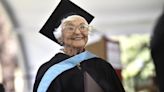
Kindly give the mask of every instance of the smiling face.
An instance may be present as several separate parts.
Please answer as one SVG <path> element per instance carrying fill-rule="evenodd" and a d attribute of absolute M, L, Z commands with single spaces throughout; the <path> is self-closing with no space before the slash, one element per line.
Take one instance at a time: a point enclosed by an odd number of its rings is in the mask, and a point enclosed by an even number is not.
<path fill-rule="evenodd" d="M 75 48 L 84 48 L 88 40 L 88 33 L 89 29 L 87 21 L 82 17 L 77 15 L 74 15 L 70 16 L 63 20 L 62 25 L 62 39 L 65 47 L 66 46 L 67 46 Z"/>

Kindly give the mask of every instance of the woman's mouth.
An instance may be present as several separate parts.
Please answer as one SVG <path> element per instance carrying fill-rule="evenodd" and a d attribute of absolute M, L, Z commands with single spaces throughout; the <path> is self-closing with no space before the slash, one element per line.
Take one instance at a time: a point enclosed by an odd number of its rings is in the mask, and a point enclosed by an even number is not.
<path fill-rule="evenodd" d="M 82 40 L 84 38 L 82 37 L 76 37 L 72 38 L 72 40 Z"/>

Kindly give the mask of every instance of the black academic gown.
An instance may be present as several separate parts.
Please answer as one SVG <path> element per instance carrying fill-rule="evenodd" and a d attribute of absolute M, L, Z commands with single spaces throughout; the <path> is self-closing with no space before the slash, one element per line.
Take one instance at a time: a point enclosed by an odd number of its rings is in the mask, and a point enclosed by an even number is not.
<path fill-rule="evenodd" d="M 96 58 L 89 59 L 82 62 L 81 62 L 80 66 L 81 68 L 80 70 L 77 66 L 68 70 L 65 71 L 54 79 L 50 85 L 47 92 L 84 92 L 84 71 L 87 71 L 90 75 L 101 87 L 104 91 L 105 92 L 124 92 L 123 86 L 122 85 L 114 70 L 111 65 L 102 59 L 96 57 Z M 43 64 L 39 69 L 37 73 L 37 74 L 34 85 L 33 92 L 37 92 L 37 89 L 40 81 L 44 74 L 48 69 L 50 67 L 53 65 L 58 63 L 66 59 L 70 58 L 69 56 L 62 53 L 58 53 L 49 61 Z"/>

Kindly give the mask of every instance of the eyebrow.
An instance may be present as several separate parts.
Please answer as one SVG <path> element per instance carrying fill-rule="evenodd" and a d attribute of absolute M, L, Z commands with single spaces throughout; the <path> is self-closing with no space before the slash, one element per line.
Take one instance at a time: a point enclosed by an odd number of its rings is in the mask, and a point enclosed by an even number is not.
<path fill-rule="evenodd" d="M 66 21 L 62 24 L 70 26 L 76 26 L 71 22 L 73 21 Z M 84 24 L 88 25 L 87 24 L 82 22 L 83 23 L 78 24 L 81 25 L 86 25 Z"/>
<path fill-rule="evenodd" d="M 66 21 L 62 23 L 64 24 L 62 25 L 67 25 L 74 26 L 74 24 L 70 21 Z"/>

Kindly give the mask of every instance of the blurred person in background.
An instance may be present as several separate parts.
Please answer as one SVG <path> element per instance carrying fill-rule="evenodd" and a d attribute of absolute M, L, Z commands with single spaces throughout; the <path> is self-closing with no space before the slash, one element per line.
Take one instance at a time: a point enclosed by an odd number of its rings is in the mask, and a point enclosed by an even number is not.
<path fill-rule="evenodd" d="M 0 92 L 5 92 L 5 90 L 3 84 L 0 83 Z"/>
<path fill-rule="evenodd" d="M 85 46 L 88 40 L 88 36 L 90 29 L 89 23 L 91 22 L 94 17 L 70 1 L 68 0 L 61 0 L 61 1 L 55 10 L 41 30 L 40 32 L 44 35 L 56 42 L 62 46 L 63 46 L 63 49 L 58 53 L 49 61 L 43 64 L 39 69 L 37 73 L 34 85 L 33 92 L 124 92 L 124 89 L 115 71 L 111 65 L 108 62 L 85 50 Z"/>
<path fill-rule="evenodd" d="M 11 28 L 8 21 L 7 22 L 7 18 L 4 14 L 3 16 L 3 12 L 0 11 L 0 61 L 1 67 L 2 72 L 0 76 L 2 77 L 2 82 L 4 86 L 5 92 L 15 92 L 15 87 L 14 83 L 15 79 L 15 74 L 14 76 L 16 65 L 17 65 L 16 62 L 16 57 L 17 59 L 16 55 L 17 51 L 16 46 L 17 48 L 16 43 L 14 37 L 11 33 Z"/>
<path fill-rule="evenodd" d="M 151 51 L 151 55 L 154 62 L 156 71 L 157 79 L 159 86 L 159 88 L 160 92 L 164 92 L 164 70 L 163 72 L 164 68 L 164 9 L 163 12 L 159 19 L 158 20 L 156 26 L 155 26 L 153 34 L 151 40 L 151 47 L 150 45 Z"/>

